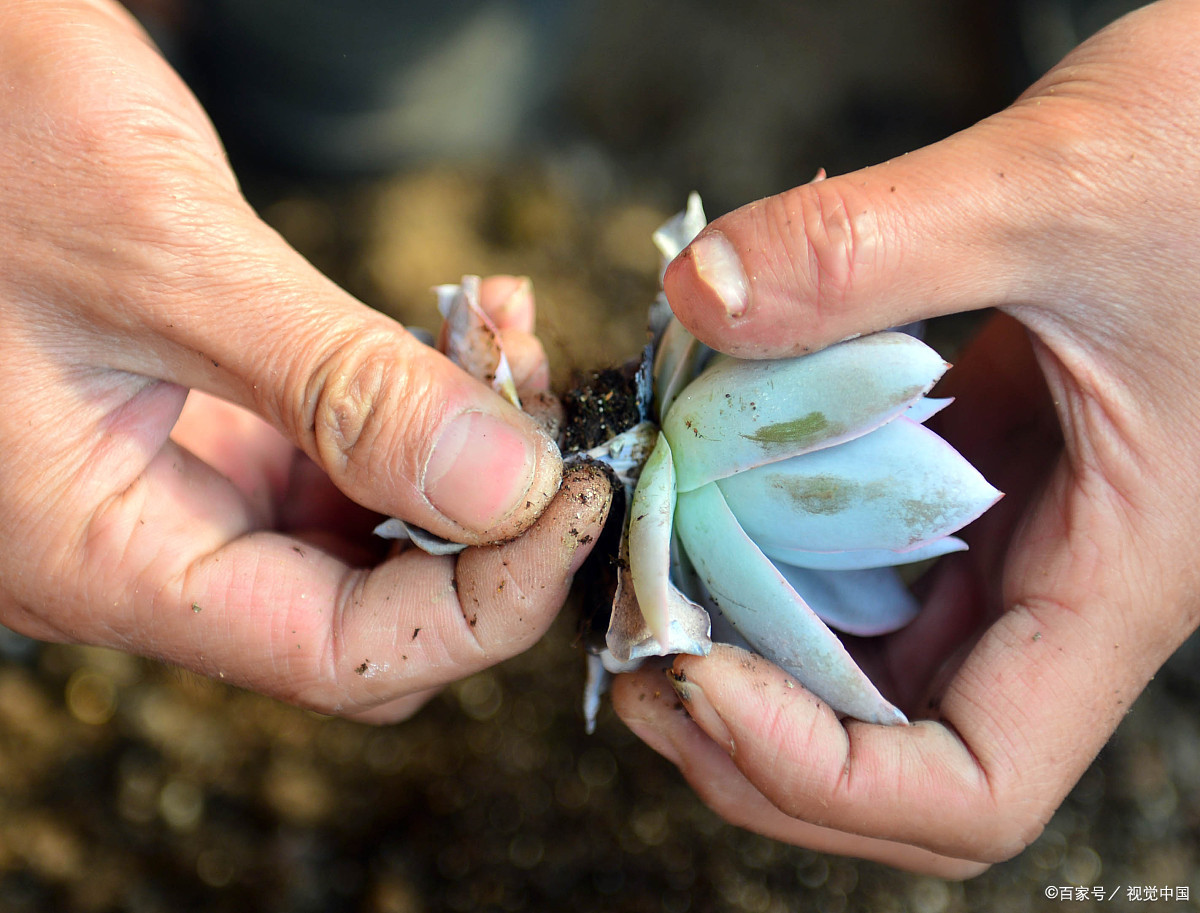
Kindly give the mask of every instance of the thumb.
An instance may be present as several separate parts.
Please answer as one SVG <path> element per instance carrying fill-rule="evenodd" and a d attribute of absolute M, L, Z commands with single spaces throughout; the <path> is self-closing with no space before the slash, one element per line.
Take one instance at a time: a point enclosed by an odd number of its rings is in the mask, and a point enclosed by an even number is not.
<path fill-rule="evenodd" d="M 1014 292 L 1013 258 L 1002 242 L 1011 241 L 1021 170 L 999 131 L 987 122 L 939 143 L 881 165 L 808 184 L 747 205 L 712 222 L 669 266 L 663 284 L 676 315 L 698 338 L 716 348 L 741 357 L 776 357 L 799 354 L 851 336 L 942 314 L 1001 304 Z"/>
<path fill-rule="evenodd" d="M 944 314 L 1007 304 L 1046 301 L 1063 289 L 1065 267 L 1087 256 L 1079 237 L 1097 233 L 1078 213 L 1096 211 L 1087 189 L 1101 182 L 1081 181 L 1063 152 L 1091 128 L 1081 109 L 1059 119 L 1032 97 L 940 142 L 879 165 L 805 185 L 747 205 L 714 221 L 670 264 L 663 282 L 675 315 L 699 338 L 717 349 L 743 357 L 776 357 L 799 354 L 849 337 Z M 1093 156 L 1089 167 L 1102 170 L 1110 166 L 1106 156 Z"/>
<path fill-rule="evenodd" d="M 511 538 L 532 524 L 558 488 L 563 466 L 556 446 L 529 417 L 407 332 L 394 320 L 362 304 L 330 282 L 251 214 L 223 220 L 224 239 L 205 250 L 205 268 L 196 282 L 181 282 L 175 274 L 163 288 L 150 288 L 149 314 L 161 313 L 167 301 L 171 313 L 195 315 L 194 319 L 161 321 L 133 356 L 146 361 L 131 368 L 205 391 L 257 412 L 312 458 L 344 493 L 370 509 L 411 521 L 443 537 L 472 544 Z"/>

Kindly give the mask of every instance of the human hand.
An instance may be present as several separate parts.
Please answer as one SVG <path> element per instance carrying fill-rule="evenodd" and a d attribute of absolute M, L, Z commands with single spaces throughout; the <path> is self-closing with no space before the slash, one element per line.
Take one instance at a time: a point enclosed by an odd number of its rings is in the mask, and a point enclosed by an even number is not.
<path fill-rule="evenodd" d="M 963 355 L 944 388 L 958 398 L 937 429 L 1009 496 L 967 532 L 972 551 L 943 559 L 924 586 L 925 611 L 911 626 L 889 637 L 854 645 L 875 680 L 917 723 L 905 728 L 843 721 L 768 662 L 732 647 L 674 661 L 675 693 L 657 672 L 636 673 L 616 682 L 614 704 L 631 729 L 678 765 L 703 798 L 728 820 L 789 842 L 959 878 L 1021 852 L 1037 835 L 1159 666 L 1197 626 L 1200 479 L 1194 457 L 1200 444 L 1200 321 L 1195 320 L 1195 288 L 1200 286 L 1200 102 L 1200 3 L 1166 0 L 1132 14 L 1084 44 L 1008 109 L 959 134 L 881 166 L 811 184 L 750 205 L 713 222 L 666 272 L 666 293 L 680 319 L 705 343 L 746 358 L 790 355 L 921 318 L 994 305 L 1004 311 Z"/>
<path fill-rule="evenodd" d="M 241 196 L 214 132 L 196 101 L 123 10 L 111 2 L 8 0 L 0 4 L 0 125 L 0 248 L 4 254 L 0 283 L 0 526 L 8 532 L 0 561 L 0 621 L 33 637 L 107 645 L 156 657 L 319 710 L 388 721 L 410 713 L 434 688 L 527 648 L 548 626 L 608 507 L 607 484 L 592 474 L 572 473 L 558 492 L 562 465 L 556 449 L 531 420 L 390 321 L 334 287 L 259 220 Z M 502 276 L 484 284 L 483 300 L 502 327 L 518 385 L 546 387 L 545 359 L 531 332 L 534 306 L 526 285 Z M 455 560 L 409 550 L 379 562 L 373 512 L 402 517 L 444 537 L 474 544 L 511 539 L 502 546 L 470 548 Z"/>

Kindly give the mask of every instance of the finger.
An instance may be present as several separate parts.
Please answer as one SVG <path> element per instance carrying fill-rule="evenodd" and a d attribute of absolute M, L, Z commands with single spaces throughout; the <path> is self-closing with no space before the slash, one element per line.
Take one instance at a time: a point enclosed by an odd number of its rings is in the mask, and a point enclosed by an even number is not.
<path fill-rule="evenodd" d="M 563 417 L 560 404 L 550 391 L 551 376 L 548 358 L 540 339 L 533 334 L 535 310 L 532 284 L 527 277 L 493 276 L 482 280 L 480 292 L 481 306 L 500 329 L 500 338 L 523 408 L 552 439 L 557 439 Z"/>
<path fill-rule="evenodd" d="M 356 301 L 325 278 L 268 228 L 236 193 L 199 172 L 212 164 L 185 150 L 147 164 L 145 151 L 123 153 L 123 147 L 108 152 L 122 168 L 95 177 L 101 188 L 128 196 L 130 185 L 139 189 L 139 205 L 121 214 L 130 224 L 112 224 L 108 237 L 123 239 L 114 252 L 89 238 L 68 238 L 62 243 L 103 264 L 102 275 L 137 276 L 135 284 L 124 280 L 98 286 L 92 269 L 52 280 L 77 284 L 78 299 L 93 303 L 91 319 L 114 327 L 111 345 L 91 347 L 101 365 L 200 389 L 257 413 L 316 462 L 352 500 L 381 513 L 404 517 L 440 535 L 466 542 L 494 541 L 517 534 L 535 519 L 560 481 L 561 461 L 555 447 L 530 418 L 409 335 L 398 323 Z M 129 147 L 142 137 L 123 137 Z"/>
<path fill-rule="evenodd" d="M 1186 148 L 1163 94 L 1179 81 L 1178 62 L 1192 58 L 1190 44 L 1200 13 L 1185 3 L 1134 14 L 1082 46 L 1010 108 L 940 142 L 876 166 L 819 181 L 750 204 L 714 221 L 667 269 L 664 286 L 675 313 L 702 341 L 735 355 L 765 357 L 798 354 L 851 336 L 942 314 L 991 306 L 1032 306 L 1076 314 L 1092 331 L 1113 329 L 1088 317 L 1100 298 L 1119 308 L 1127 301 L 1156 299 L 1166 249 L 1195 243 L 1193 219 L 1142 215 L 1139 200 L 1178 198 L 1176 174 L 1191 161 L 1163 154 L 1143 155 L 1144 150 Z"/>
<path fill-rule="evenodd" d="M 138 488 L 93 525 L 81 578 L 93 583 L 86 602 L 97 608 L 78 621 L 73 636 L 94 642 L 147 649 L 160 658 L 227 681 L 329 713 L 361 713 L 443 685 L 525 650 L 545 631 L 565 597 L 570 578 L 597 536 L 610 500 L 608 481 L 596 470 L 573 471 L 541 519 L 525 536 L 502 545 L 469 549 L 456 559 L 407 550 L 370 571 L 352 568 L 323 551 L 273 533 L 242 531 L 227 499 L 221 504 L 217 476 L 202 488 L 198 483 L 201 470 L 192 467 L 187 483 L 180 483 L 178 467 L 188 456 L 176 452 L 152 464 Z M 131 582 L 111 569 L 114 551 L 128 564 L 148 569 Z M 393 709 L 407 713 L 412 707 L 404 702 Z"/>
<path fill-rule="evenodd" d="M 990 863 L 1011 857 L 1033 841 L 1160 663 L 1188 633 L 1186 621 L 1169 612 L 1164 619 L 1131 610 L 1130 605 L 1176 605 L 1180 595 L 1137 568 L 1111 558 L 1121 552 L 1098 541 L 1097 514 L 1111 516 L 1122 508 L 1091 491 L 1065 508 L 1062 472 L 1023 536 L 1028 545 L 1009 569 L 1006 613 L 982 637 L 940 699 L 937 721 L 920 721 L 907 728 L 838 721 L 827 707 L 764 660 L 729 647 L 717 647 L 707 659 L 682 657 L 674 667 L 690 688 L 689 713 L 717 743 L 732 747 L 733 762 L 772 803 L 790 816 L 813 823 L 923 847 L 937 853 Z M 1090 531 L 1074 537 L 1063 523 Z"/>
<path fill-rule="evenodd" d="M 189 393 L 183 411 L 171 431 L 171 439 L 229 480 L 251 506 L 256 525 L 294 534 L 350 560 L 362 561 L 372 553 L 361 546 L 379 521 L 379 515 L 352 502 L 334 486 L 325 473 L 266 422 L 249 411 L 194 389 Z"/>
<path fill-rule="evenodd" d="M 862 858 L 945 878 L 969 878 L 981 873 L 987 866 L 978 863 L 939 855 L 914 846 L 866 837 L 812 824 L 787 816 L 768 801 L 735 766 L 728 753 L 712 740 L 684 711 L 677 694 L 660 670 L 647 670 L 618 677 L 613 686 L 613 705 L 624 722 L 645 742 L 677 766 L 707 805 L 729 822 L 777 840 L 819 851 Z"/>
<path fill-rule="evenodd" d="M 534 335 L 535 305 L 532 283 L 527 277 L 499 275 L 485 278 L 480 284 L 480 306 L 492 320 L 500 332 L 500 341 L 510 366 L 519 395 L 548 392 L 550 383 L 549 365 L 545 351 L 539 339 Z"/>
<path fill-rule="evenodd" d="M 538 338 L 522 330 L 502 330 L 500 336 L 501 343 L 504 349 L 519 396 L 524 400 L 525 395 L 548 393 L 550 386 L 550 372 L 548 359 L 542 344 Z"/>
<path fill-rule="evenodd" d="M 251 412 L 199 391 L 191 391 L 171 432 L 171 439 L 226 477 L 256 509 L 256 513 L 264 524 L 274 517 L 288 487 L 288 480 L 296 449 L 273 428 Z"/>
<path fill-rule="evenodd" d="M 480 305 L 500 330 L 510 330 L 530 334 L 534 333 L 535 315 L 535 301 L 531 280 L 527 277 L 496 275 L 483 279 L 480 286 Z"/>
<path fill-rule="evenodd" d="M 1026 151 L 1009 147 L 1004 134 L 985 124 L 885 164 L 810 184 L 747 205 L 716 220 L 669 265 L 663 282 L 670 302 L 679 319 L 704 342 L 741 357 L 774 357 L 799 354 L 851 336 L 942 314 L 1000 304 L 1019 298 L 1029 281 L 1012 249 L 1022 211 L 1030 209 L 1029 199 L 1042 200 L 1031 186 L 1042 175 L 1018 162 Z"/>
<path fill-rule="evenodd" d="M 562 469 L 557 450 L 532 420 L 429 348 L 415 341 L 398 325 L 329 288 L 325 298 L 297 310 L 285 303 L 272 317 L 273 332 L 288 342 L 264 352 L 245 346 L 218 344 L 212 360 L 230 366 L 231 395 L 252 395 L 251 405 L 299 446 L 353 499 L 379 512 L 404 517 L 440 535 L 467 542 L 503 539 L 519 533 L 536 517 L 556 488 Z M 248 317 L 237 300 L 226 303 L 231 319 Z M 208 329 L 196 329 L 195 334 L 209 336 Z"/>
<path fill-rule="evenodd" d="M 844 727 L 828 707 L 764 659 L 733 647 L 719 646 L 703 664 L 676 662 L 675 675 L 686 683 L 684 705 L 690 715 L 752 784 L 785 816 L 830 829 L 923 848 L 942 855 L 989 863 L 1012 855 L 1025 845 L 1007 833 L 994 837 L 1004 813 L 999 808 L 982 807 L 987 794 L 987 778 L 955 735 L 939 724 L 922 721 L 908 727 L 880 727 L 848 721 Z M 970 814 L 989 823 L 985 836 L 967 825 Z M 906 784 L 902 794 L 897 796 L 896 783 Z"/>

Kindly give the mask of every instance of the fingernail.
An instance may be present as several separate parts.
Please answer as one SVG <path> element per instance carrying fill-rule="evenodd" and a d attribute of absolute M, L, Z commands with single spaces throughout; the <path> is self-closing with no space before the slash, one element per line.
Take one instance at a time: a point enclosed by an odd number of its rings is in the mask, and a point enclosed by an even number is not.
<path fill-rule="evenodd" d="M 698 278 L 710 287 L 720 301 L 727 315 L 732 318 L 740 318 L 748 307 L 748 284 L 746 275 L 739 257 L 728 239 L 719 231 L 714 230 L 703 234 L 691 244 L 691 253 Z"/>
<path fill-rule="evenodd" d="M 731 733 L 727 726 L 714 708 L 701 687 L 693 682 L 688 681 L 685 674 L 672 669 L 667 671 L 668 679 L 693 720 L 718 744 L 725 748 L 731 756 L 735 753 L 736 746 Z"/>
<path fill-rule="evenodd" d="M 523 505 L 533 481 L 539 445 L 531 436 L 496 416 L 481 411 L 469 411 L 454 417 L 441 433 L 428 459 L 423 476 L 424 493 L 429 502 L 444 515 L 467 529 L 484 532 Z"/>

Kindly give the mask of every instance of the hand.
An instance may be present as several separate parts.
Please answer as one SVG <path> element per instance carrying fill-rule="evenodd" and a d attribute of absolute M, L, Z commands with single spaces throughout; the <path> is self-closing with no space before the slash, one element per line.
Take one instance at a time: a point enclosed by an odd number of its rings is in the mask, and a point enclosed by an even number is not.
<path fill-rule="evenodd" d="M 678 316 L 703 342 L 744 357 L 800 354 L 850 336 L 956 311 L 993 306 L 1004 312 L 962 356 L 946 387 L 957 398 L 939 430 L 1009 495 L 969 531 L 973 551 L 943 560 L 925 589 L 925 611 L 909 629 L 860 647 L 875 680 L 918 722 L 899 729 L 840 720 L 770 663 L 730 647 L 674 662 L 680 702 L 658 672 L 624 677 L 615 688 L 616 707 L 635 732 L 677 764 L 708 803 L 729 820 L 787 841 L 958 878 L 1018 853 L 1035 838 L 1158 667 L 1198 625 L 1200 453 L 1200 329 L 1195 302 L 1200 280 L 1200 101 L 1200 3 L 1168 0 L 1133 13 L 1079 48 L 1008 109 L 949 139 L 877 167 L 811 184 L 750 205 L 714 222 L 669 268 L 665 289 Z"/>
<path fill-rule="evenodd" d="M 0 560 L 0 621 L 33 637 L 101 644 L 143 653 L 316 709 L 385 721 L 410 713 L 433 688 L 522 650 L 547 627 L 608 506 L 607 484 L 583 472 L 571 475 L 556 498 L 562 467 L 557 450 L 529 419 L 387 318 L 358 303 L 320 275 L 255 216 L 241 196 L 213 129 L 193 97 L 119 5 L 104 1 L 0 1 L 0 125 L 0 248 L 4 253 L 0 282 L 0 526 L 8 532 Z M 499 277 L 484 285 L 484 302 L 503 324 L 518 381 L 545 387 L 544 356 L 532 335 L 532 298 L 517 280 Z M 410 550 L 375 565 L 374 512 L 402 517 L 440 535 L 468 543 L 513 540 L 441 560 Z"/>

